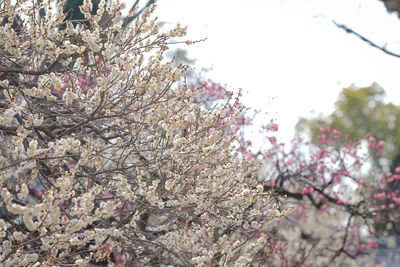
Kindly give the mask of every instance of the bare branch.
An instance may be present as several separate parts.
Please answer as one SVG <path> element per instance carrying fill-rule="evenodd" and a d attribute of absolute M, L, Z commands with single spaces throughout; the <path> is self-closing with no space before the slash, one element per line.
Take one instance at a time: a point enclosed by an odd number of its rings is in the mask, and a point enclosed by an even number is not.
<path fill-rule="evenodd" d="M 345 25 L 344 24 L 340 24 L 333 20 L 332 22 L 339 28 L 345 30 L 347 33 L 352 34 L 353 34 L 359 38 L 363 41 L 387 54 L 395 57 L 400 58 L 400 54 L 395 53 L 388 50 L 384 46 L 380 46 L 370 40 L 358 33 L 351 29 Z"/>

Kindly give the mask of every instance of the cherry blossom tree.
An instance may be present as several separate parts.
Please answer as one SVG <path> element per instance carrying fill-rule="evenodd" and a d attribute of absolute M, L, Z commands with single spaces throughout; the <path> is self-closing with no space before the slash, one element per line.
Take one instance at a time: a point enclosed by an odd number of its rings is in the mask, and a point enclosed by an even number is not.
<path fill-rule="evenodd" d="M 320 266 L 346 264 L 358 265 L 362 262 L 374 265 L 376 261 L 374 254 L 377 247 L 376 239 L 384 235 L 385 231 L 376 231 L 376 225 L 393 233 L 399 234 L 396 223 L 399 217 L 399 190 L 389 185 L 400 178 L 400 168 L 396 168 L 395 173 L 383 173 L 373 169 L 372 158 L 379 157 L 384 149 L 384 143 L 375 139 L 372 135 L 366 136 L 366 141 L 356 140 L 351 140 L 346 136 L 342 136 L 339 130 L 328 127 L 318 129 L 320 132 L 317 143 L 313 144 L 308 143 L 298 138 L 287 148 L 272 136 L 266 138 L 271 142 L 271 148 L 262 154 L 262 159 L 267 162 L 259 177 L 264 183 L 264 190 L 274 189 L 278 194 L 287 198 L 283 206 L 288 205 L 296 208 L 287 218 L 282 220 L 278 233 L 281 246 L 287 248 L 281 251 L 282 257 L 281 265 L 289 266 L 302 264 L 306 266 Z M 343 143 L 343 138 L 348 141 Z"/>
<path fill-rule="evenodd" d="M 174 66 L 164 56 L 170 45 L 171 38 L 182 38 L 187 30 L 180 26 L 166 32 L 160 32 L 152 15 L 154 7 L 147 9 L 128 27 L 123 26 L 122 11 L 124 4 L 117 0 L 100 1 L 95 13 L 91 1 L 85 0 L 80 10 L 84 16 L 82 23 L 65 22 L 64 1 L 0 1 L 0 12 L 2 23 L 0 30 L 0 145 L 1 149 L 0 164 L 1 203 L 0 216 L 0 261 L 2 266 L 81 266 L 102 265 L 137 266 L 245 265 L 252 263 L 263 264 L 275 255 L 276 240 L 270 230 L 274 220 L 287 214 L 290 210 L 281 210 L 279 199 L 257 182 L 257 174 L 260 164 L 246 156 L 245 147 L 239 152 L 235 147 L 238 143 L 236 122 L 242 115 L 238 97 L 230 94 L 224 104 L 209 106 L 198 100 L 202 86 L 189 87 L 183 82 L 186 66 Z M 129 15 L 136 14 L 136 8 Z"/>

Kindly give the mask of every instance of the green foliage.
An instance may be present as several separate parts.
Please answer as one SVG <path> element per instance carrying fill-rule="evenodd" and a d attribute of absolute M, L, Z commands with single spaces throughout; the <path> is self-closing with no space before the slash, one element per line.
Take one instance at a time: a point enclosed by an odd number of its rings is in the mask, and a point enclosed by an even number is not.
<path fill-rule="evenodd" d="M 385 92 L 379 85 L 375 83 L 368 87 L 362 88 L 351 87 L 346 88 L 341 92 L 338 99 L 335 104 L 335 111 L 327 117 L 321 116 L 311 119 L 301 118 L 296 127 L 298 132 L 308 132 L 311 136 L 313 142 L 317 142 L 318 129 L 319 127 L 328 125 L 335 129 L 339 129 L 342 133 L 346 134 L 351 138 L 363 138 L 370 132 L 376 139 L 385 141 L 385 152 L 384 156 L 391 164 L 387 164 L 380 162 L 374 162 L 381 167 L 390 167 L 391 171 L 398 164 L 396 159 L 400 156 L 400 107 L 384 101 Z"/>

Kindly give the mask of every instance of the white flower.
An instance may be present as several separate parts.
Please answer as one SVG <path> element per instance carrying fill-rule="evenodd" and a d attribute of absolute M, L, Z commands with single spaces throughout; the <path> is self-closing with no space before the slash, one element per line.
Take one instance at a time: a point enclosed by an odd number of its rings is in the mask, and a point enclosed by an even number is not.
<path fill-rule="evenodd" d="M 29 191 L 27 185 L 24 183 L 19 186 L 19 191 L 17 195 L 20 200 L 25 200 L 29 193 Z"/>

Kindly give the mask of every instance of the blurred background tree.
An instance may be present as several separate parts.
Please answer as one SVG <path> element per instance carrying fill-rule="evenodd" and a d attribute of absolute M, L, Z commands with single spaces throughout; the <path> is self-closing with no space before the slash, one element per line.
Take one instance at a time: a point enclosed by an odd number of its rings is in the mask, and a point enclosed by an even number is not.
<path fill-rule="evenodd" d="M 400 107 L 388 102 L 384 101 L 385 92 L 376 82 L 370 86 L 362 88 L 351 86 L 342 90 L 335 104 L 335 109 L 330 115 L 326 116 L 321 115 L 314 118 L 301 118 L 297 124 L 296 129 L 298 133 L 306 133 L 310 134 L 312 142 L 316 142 L 320 127 L 328 125 L 335 129 L 339 129 L 343 134 L 347 134 L 350 139 L 355 138 L 363 138 L 370 132 L 375 139 L 385 141 L 385 150 L 383 159 L 378 160 L 378 157 L 374 157 L 374 165 L 383 171 L 389 171 L 393 172 L 396 167 L 400 165 Z"/>

